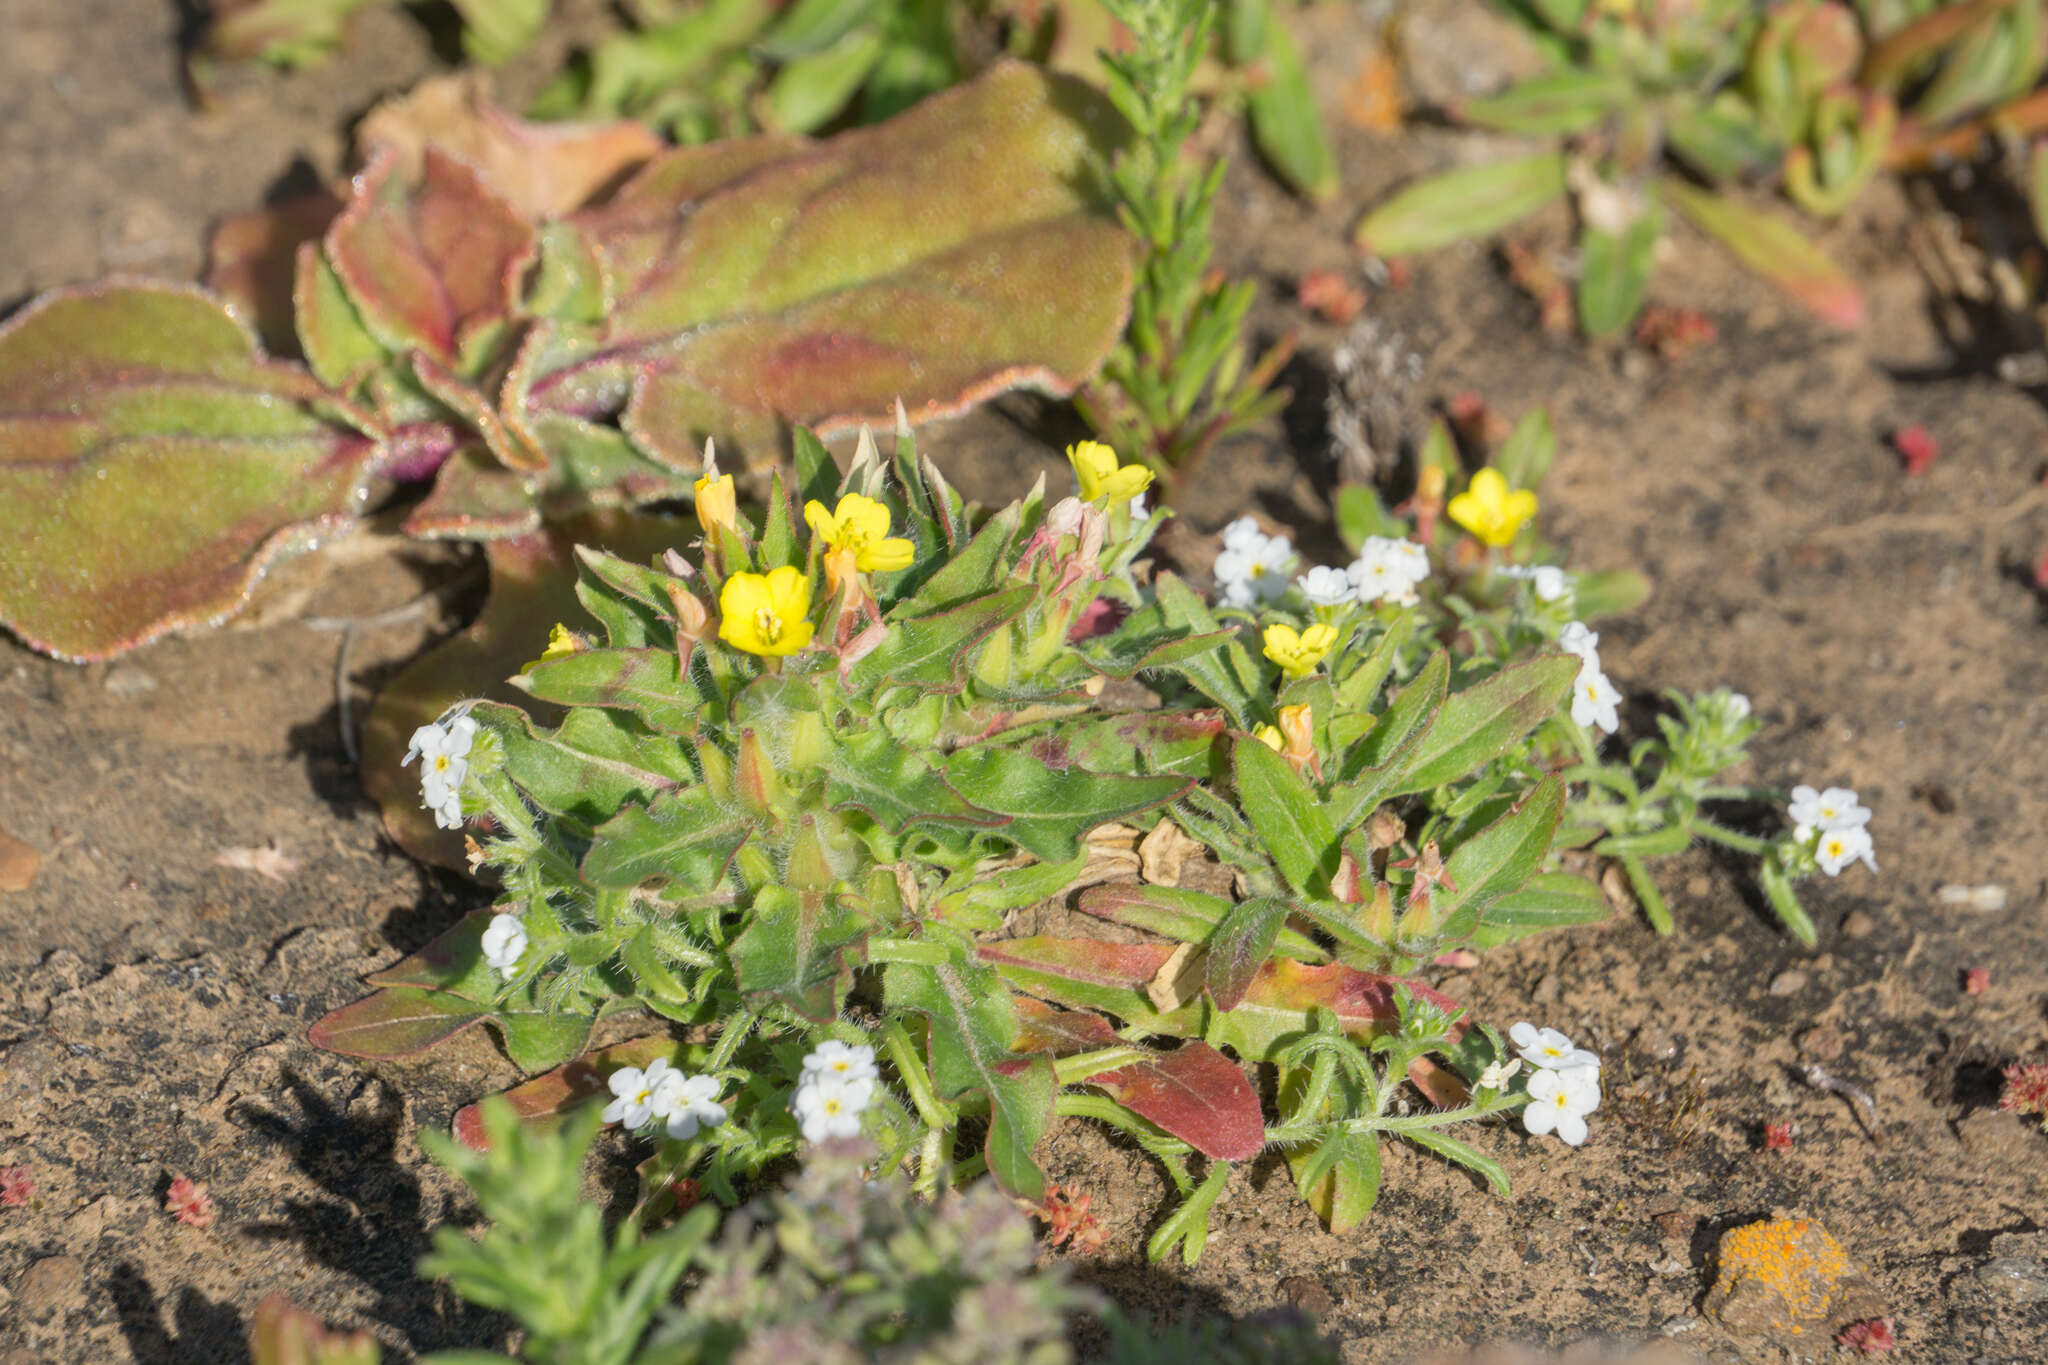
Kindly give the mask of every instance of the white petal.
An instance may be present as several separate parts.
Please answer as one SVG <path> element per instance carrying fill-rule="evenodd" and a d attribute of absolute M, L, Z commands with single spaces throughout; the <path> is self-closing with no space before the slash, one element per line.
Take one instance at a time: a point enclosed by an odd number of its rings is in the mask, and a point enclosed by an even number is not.
<path fill-rule="evenodd" d="M 1539 1037 L 1537 1027 L 1527 1021 L 1520 1021 L 1513 1025 L 1509 1031 L 1509 1038 L 1518 1047 L 1528 1047 Z"/>
<path fill-rule="evenodd" d="M 1558 1137 L 1569 1145 L 1576 1147 L 1584 1143 L 1588 1135 L 1587 1125 L 1583 1117 L 1578 1113 L 1567 1110 L 1558 1113 L 1555 1123 L 1555 1130 Z"/>
<path fill-rule="evenodd" d="M 1521 1111 L 1525 1132 L 1533 1136 L 1547 1135 L 1558 1124 L 1560 1112 L 1554 1104 L 1532 1103 Z M 1550 1073 L 1538 1073 L 1539 1077 Z M 1532 1076 L 1532 1086 L 1536 1078 Z"/>

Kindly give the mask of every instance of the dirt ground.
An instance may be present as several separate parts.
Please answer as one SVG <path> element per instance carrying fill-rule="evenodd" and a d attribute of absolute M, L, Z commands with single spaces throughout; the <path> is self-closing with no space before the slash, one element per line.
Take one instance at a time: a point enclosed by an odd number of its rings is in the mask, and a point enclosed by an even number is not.
<path fill-rule="evenodd" d="M 1486 249 L 1419 260 L 1406 288 L 1374 290 L 1370 314 L 1423 357 L 1419 406 L 1473 389 L 1508 416 L 1550 403 L 1563 449 L 1544 494 L 1550 524 L 1586 567 L 1639 566 L 1656 586 L 1640 611 L 1602 626 L 1603 657 L 1645 731 L 1660 688 L 1738 687 L 1769 725 L 1754 747 L 1757 780 L 1854 785 L 1872 808 L 1881 871 L 1808 884 L 1822 943 L 1808 954 L 1774 926 L 1738 862 L 1696 851 L 1662 866 L 1679 933 L 1661 941 L 1636 917 L 1518 945 L 1438 984 L 1499 1023 L 1532 1017 L 1588 1040 L 1608 1057 L 1608 1099 L 1581 1151 L 1493 1126 L 1475 1137 L 1513 1176 L 1511 1201 L 1415 1151 L 1390 1149 L 1382 1205 L 1355 1236 L 1325 1234 L 1271 1161 L 1237 1171 L 1195 1270 L 1147 1268 L 1141 1250 L 1163 1190 L 1156 1167 L 1074 1123 L 1049 1144 L 1053 1174 L 1092 1191 L 1112 1239 L 1079 1273 L 1128 1305 L 1163 1314 L 1309 1307 L 1355 1362 L 1401 1362 L 1495 1340 L 1552 1348 L 1647 1342 L 1716 1362 L 1827 1358 L 1835 1348 L 1735 1336 L 1699 1313 L 1720 1231 L 1782 1209 L 1818 1218 L 1868 1273 L 1897 1319 L 1899 1361 L 2017 1363 L 2048 1358 L 2048 1136 L 1995 1108 L 2000 1064 L 2048 1056 L 2047 607 L 2030 570 L 2048 536 L 2048 416 L 2036 400 L 1971 369 L 1943 340 L 1905 243 L 1905 198 L 1881 192 L 1827 239 L 1871 295 L 1872 325 L 1856 335 L 1823 330 L 1682 232 L 1660 269 L 1655 297 L 1704 309 L 1721 339 L 1676 365 L 1550 336 Z M 161 643 L 111 665 L 59 665 L 0 639 L 0 828 L 41 854 L 33 885 L 0 898 L 0 1165 L 30 1168 L 34 1199 L 0 1211 L 0 1365 L 133 1360 L 153 1365 L 238 1361 L 252 1306 L 278 1290 L 337 1324 L 370 1326 L 399 1361 L 438 1347 L 503 1345 L 506 1327 L 412 1274 L 430 1229 L 463 1207 L 416 1137 L 517 1073 L 480 1035 L 429 1065 L 367 1069 L 306 1044 L 307 1024 L 358 994 L 356 978 L 445 928 L 479 893 L 397 852 L 360 794 L 338 734 L 335 637 L 307 619 L 374 615 L 442 582 L 461 553 L 365 548 L 280 574 L 237 629 Z M 112 271 L 190 277 L 208 219 L 340 167 L 349 118 L 440 64 L 421 28 L 399 15 L 366 15 L 341 61 L 296 78 L 237 72 L 202 113 L 180 91 L 174 52 L 193 6 L 124 0 L 13 0 L 0 33 L 0 308 L 47 287 Z M 1200 528 L 1257 506 L 1328 548 L 1322 404 L 1338 332 L 1288 304 L 1303 269 L 1357 270 L 1345 233 L 1363 205 L 1403 178 L 1472 151 L 1430 129 L 1381 138 L 1334 117 L 1362 53 L 1357 8 L 1324 5 L 1307 18 L 1347 177 L 1338 203 L 1310 210 L 1241 164 L 1228 181 L 1220 258 L 1265 284 L 1260 325 L 1304 327 L 1286 422 L 1221 454 L 1182 510 Z M 927 446 L 973 495 L 1004 496 L 1054 458 L 1022 403 L 932 432 Z M 343 686 L 356 722 L 380 680 L 475 604 L 357 635 Z M 1417 82 L 1486 78 L 1483 65 L 1441 70 L 1460 36 L 1446 5 L 1429 3 L 1409 19 Z M 207 1183 L 220 1218 L 202 1231 L 160 1211 L 176 1175 Z M 1942 443 L 1930 473 L 1908 480 L 1884 437 L 1918 421 Z M 1812 1060 L 1875 1097 L 1876 1125 L 1798 1078 Z M 276 849 L 275 878 L 216 862 L 225 850 Z M 1944 902 L 1950 885 L 2004 887 L 2002 910 Z M 560 52 L 561 38 L 505 78 L 516 95 Z M 1763 1124 L 1795 1124 L 1790 1152 L 1763 1150 Z M 1561 241 L 1563 220 L 1536 225 L 1539 246 Z"/>

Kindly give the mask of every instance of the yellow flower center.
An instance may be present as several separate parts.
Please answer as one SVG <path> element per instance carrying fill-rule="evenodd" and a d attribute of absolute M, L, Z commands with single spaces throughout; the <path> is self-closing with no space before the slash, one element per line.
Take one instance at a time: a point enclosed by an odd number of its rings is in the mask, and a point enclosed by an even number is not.
<path fill-rule="evenodd" d="M 438 755 L 433 760 L 434 768 L 438 771 L 446 771 L 450 766 L 451 761 L 447 755 Z"/>
<path fill-rule="evenodd" d="M 783 624 L 781 617 L 769 608 L 758 608 L 754 614 L 755 629 L 762 641 L 771 644 L 779 642 L 782 636 Z"/>
<path fill-rule="evenodd" d="M 651 1088 L 644 1088 L 634 1096 L 633 1103 L 637 1105 L 647 1103 L 651 1098 L 652 1092 Z"/>
<path fill-rule="evenodd" d="M 843 1107 L 843 1103 L 838 1097 L 827 1097 L 821 1107 L 826 1114 L 835 1116 L 840 1113 Z"/>

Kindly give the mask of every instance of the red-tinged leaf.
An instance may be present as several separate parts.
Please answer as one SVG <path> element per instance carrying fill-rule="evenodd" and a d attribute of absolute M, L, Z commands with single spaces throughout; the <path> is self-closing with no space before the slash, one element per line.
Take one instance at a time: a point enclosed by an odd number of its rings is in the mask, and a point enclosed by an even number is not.
<path fill-rule="evenodd" d="M 372 708 L 362 738 L 361 775 L 366 793 L 381 806 L 391 837 L 416 857 L 459 871 L 466 868 L 461 832 L 438 830 L 430 813 L 421 808 L 418 772 L 400 765 L 413 731 L 464 698 L 486 698 L 518 705 L 540 720 L 552 720 L 558 709 L 530 698 L 506 681 L 543 651 L 549 626 L 557 620 L 573 627 L 590 620 L 576 598 L 574 544 L 607 549 L 639 563 L 684 539 L 683 524 L 660 518 L 614 513 L 555 524 L 542 534 L 488 542 L 486 552 L 492 578 L 490 597 L 473 625 L 417 659 L 388 683 Z"/>
<path fill-rule="evenodd" d="M 1108 944 L 1097 940 L 1032 937 L 981 944 L 977 951 L 982 960 L 991 964 L 1016 988 L 1072 1008 L 1106 1013 L 1131 1024 L 1162 1032 L 1175 1031 L 1161 1026 L 1163 1018 L 1147 997 L 1144 988 L 1156 975 L 1174 948 L 1164 944 Z"/>
<path fill-rule="evenodd" d="M 0 326 L 0 621 L 37 649 L 79 661 L 108 658 L 178 628 L 216 623 L 238 611 L 267 567 L 351 523 L 361 510 L 383 454 L 367 418 L 340 404 L 302 369 L 265 358 L 248 332 L 212 297 L 192 287 L 134 283 L 49 293 Z"/>
<path fill-rule="evenodd" d="M 1086 1084 L 1102 1089 L 1121 1104 L 1215 1160 L 1246 1160 L 1256 1156 L 1265 1146 L 1265 1125 L 1259 1098 L 1240 1067 L 1205 1042 L 1194 1040 L 1169 1053 L 1087 1078 Z"/>
<path fill-rule="evenodd" d="M 378 151 L 358 177 L 351 203 L 327 233 L 326 254 L 370 330 L 392 351 L 422 350 L 445 364 L 456 364 L 467 340 L 480 329 L 503 322 L 511 309 L 515 274 L 533 249 L 534 233 L 468 166 L 431 147 L 424 153 L 418 185 L 403 177 L 396 152 Z"/>
<path fill-rule="evenodd" d="M 490 1017 L 489 1008 L 448 992 L 403 987 L 386 989 L 332 1012 L 312 1026 L 308 1037 L 315 1046 L 346 1056 L 379 1060 L 403 1058 L 417 1054 Z"/>
<path fill-rule="evenodd" d="M 1277 957 L 1259 971 L 1236 1008 L 1212 1015 L 1203 1035 L 1218 1045 L 1230 1047 L 1247 1061 L 1271 1061 L 1285 1044 L 1307 1031 L 1313 1009 L 1332 1010 L 1348 1033 L 1363 1040 L 1389 1030 L 1396 1024 L 1395 988 L 1404 979 L 1361 971 L 1339 964 L 1316 966 Z M 1420 982 L 1404 981 L 1414 995 L 1455 1011 L 1456 1002 Z"/>
<path fill-rule="evenodd" d="M 541 518 L 536 495 L 538 478 L 504 466 L 481 441 L 467 441 L 440 466 L 431 492 L 410 510 L 401 528 L 406 534 L 423 538 L 449 538 L 493 540 L 532 535 L 540 530 Z"/>
<path fill-rule="evenodd" d="M 483 958 L 481 938 L 495 914 L 487 908 L 473 911 L 417 952 L 364 978 L 366 984 L 379 987 L 399 987 L 448 992 L 480 1004 L 486 1010 L 500 983 L 496 973 Z"/>
<path fill-rule="evenodd" d="M 1046 1053 L 1059 1057 L 1113 1046 L 1119 1041 L 1111 1024 L 1100 1015 L 1085 1011 L 1063 1009 L 1029 997 L 1020 996 L 1013 1001 L 1020 1028 L 1012 1049 L 1019 1054 Z"/>
<path fill-rule="evenodd" d="M 892 419 L 899 396 L 913 421 L 946 416 L 1019 385 L 1065 394 L 1095 369 L 1122 329 L 1132 277 L 1132 246 L 1101 193 L 1100 169 L 1125 131 L 1112 108 L 1074 81 L 1008 62 L 883 124 L 810 145 L 784 139 L 675 153 L 652 162 L 612 203 L 579 219 L 600 249 L 616 284 L 618 304 L 602 331 L 603 351 L 534 386 L 535 398 L 587 416 L 587 394 L 646 364 L 623 421 L 639 446 L 679 467 L 693 467 L 706 435 L 769 453 L 789 422 L 830 430 Z"/>
<path fill-rule="evenodd" d="M 1692 185 L 1672 176 L 1659 181 L 1662 193 L 1698 227 L 1728 248 L 1744 266 L 1791 297 L 1821 319 L 1845 330 L 1862 325 L 1866 310 L 1863 296 L 1846 274 L 1784 218 Z"/>
<path fill-rule="evenodd" d="M 490 102 L 486 80 L 474 71 L 427 79 L 405 95 L 377 105 L 357 128 L 358 149 L 387 148 L 397 154 L 404 176 L 417 177 L 429 146 L 474 168 L 517 214 L 531 223 L 577 211 L 663 150 L 662 140 L 646 126 L 630 121 L 582 123 L 530 123 Z"/>
<path fill-rule="evenodd" d="M 675 1063 L 681 1061 L 682 1046 L 666 1036 L 652 1035 L 607 1047 L 574 1060 L 502 1093 L 522 1120 L 539 1123 L 558 1119 L 575 1107 L 607 1092 L 608 1077 L 625 1066 L 644 1068 L 659 1057 Z M 487 1150 L 480 1105 L 472 1104 L 458 1111 L 452 1124 L 455 1138 L 477 1151 Z"/>
<path fill-rule="evenodd" d="M 319 1318 L 294 1306 L 283 1295 L 271 1294 L 257 1306 L 251 1327 L 248 1358 L 252 1365 L 378 1365 L 382 1350 L 375 1338 L 366 1331 L 342 1332 L 329 1330 Z"/>
<path fill-rule="evenodd" d="M 261 209 L 223 218 L 214 228 L 208 241 L 208 264 L 203 283 L 221 297 L 231 313 L 258 333 L 264 345 L 278 356 L 297 356 L 299 345 L 294 319 L 295 263 L 301 244 L 318 242 L 344 205 L 325 188 L 272 203 Z"/>

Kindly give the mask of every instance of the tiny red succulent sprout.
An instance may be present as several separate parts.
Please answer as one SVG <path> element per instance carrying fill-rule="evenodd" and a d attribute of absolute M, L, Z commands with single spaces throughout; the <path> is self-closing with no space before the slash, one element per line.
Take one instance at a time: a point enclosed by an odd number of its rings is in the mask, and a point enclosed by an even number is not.
<path fill-rule="evenodd" d="M 1666 362 L 1674 364 L 1684 359 L 1695 350 L 1714 343 L 1718 338 L 1717 326 L 1700 311 L 1682 307 L 1652 304 L 1645 308 L 1636 325 L 1635 338 L 1637 344 L 1653 352 Z"/>
<path fill-rule="evenodd" d="M 2048 1063 L 2011 1064 L 2003 1069 L 2004 1087 L 1999 1106 L 2001 1110 L 2022 1114 L 2048 1117 Z"/>
<path fill-rule="evenodd" d="M 208 1228 L 215 1219 L 215 1209 L 204 1184 L 195 1182 L 181 1175 L 171 1182 L 166 1195 L 165 1208 L 181 1222 L 197 1228 Z"/>
<path fill-rule="evenodd" d="M 1903 461 L 1906 474 L 1911 478 L 1924 474 L 1940 454 L 1940 444 L 1924 425 L 1915 423 L 1897 431 L 1892 436 L 1893 446 Z"/>
<path fill-rule="evenodd" d="M 1967 995 L 1975 996 L 1984 993 L 1990 985 L 1990 971 L 1984 967 L 1972 967 L 1965 972 L 1963 987 Z"/>
<path fill-rule="evenodd" d="M 0 1170 L 0 1206 L 19 1207 L 26 1205 L 34 1194 L 34 1179 L 26 1167 L 15 1166 Z"/>
<path fill-rule="evenodd" d="M 695 1178 L 683 1177 L 672 1182 L 671 1189 L 675 1213 L 680 1216 L 694 1209 L 702 1200 L 703 1192 L 700 1184 Z"/>
<path fill-rule="evenodd" d="M 1093 1196 L 1072 1185 L 1049 1187 L 1045 1201 L 1031 1212 L 1047 1224 L 1047 1245 L 1054 1248 L 1067 1243 L 1076 1254 L 1089 1255 L 1100 1250 L 1106 1239 L 1106 1231 L 1090 1211 Z"/>
<path fill-rule="evenodd" d="M 1365 310 L 1367 299 L 1364 290 L 1336 271 L 1311 271 L 1302 276 L 1297 285 L 1297 301 L 1300 306 L 1329 322 L 1343 324 L 1353 321 Z"/>
<path fill-rule="evenodd" d="M 1889 1352 L 1895 1348 L 1896 1340 L 1893 1320 L 1888 1317 L 1877 1317 L 1852 1322 L 1838 1334 L 1836 1340 L 1841 1346 L 1866 1354 Z"/>
<path fill-rule="evenodd" d="M 1789 1122 L 1767 1123 L 1764 1129 L 1763 1146 L 1765 1150 L 1776 1152 L 1788 1152 L 1793 1149 L 1794 1126 Z"/>

